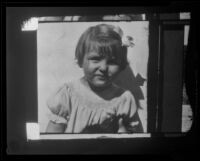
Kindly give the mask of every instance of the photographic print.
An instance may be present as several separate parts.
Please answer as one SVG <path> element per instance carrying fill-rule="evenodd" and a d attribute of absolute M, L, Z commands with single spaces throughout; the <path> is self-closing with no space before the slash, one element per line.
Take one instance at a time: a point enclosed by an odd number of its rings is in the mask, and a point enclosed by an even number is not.
<path fill-rule="evenodd" d="M 105 22 L 43 22 L 38 24 L 37 37 L 37 65 L 38 87 L 38 120 L 41 134 L 53 134 L 57 133 L 68 134 L 98 134 L 104 133 L 111 134 L 143 133 L 147 132 L 147 67 L 149 50 L 148 45 L 148 21 L 116 22 Z"/>

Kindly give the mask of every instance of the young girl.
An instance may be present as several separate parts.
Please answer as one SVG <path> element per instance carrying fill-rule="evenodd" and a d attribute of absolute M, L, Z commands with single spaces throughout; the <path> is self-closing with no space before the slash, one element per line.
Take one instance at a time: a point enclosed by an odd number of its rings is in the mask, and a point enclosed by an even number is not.
<path fill-rule="evenodd" d="M 51 133 L 129 133 L 134 132 L 139 123 L 139 120 L 135 120 L 135 116 L 137 112 L 137 108 L 134 97 L 131 92 L 120 87 L 114 84 L 113 81 L 118 74 L 125 69 L 128 63 L 127 60 L 127 47 L 132 45 L 130 38 L 124 45 L 122 42 L 122 30 L 112 25 L 102 24 L 88 28 L 81 36 L 76 47 L 75 57 L 79 66 L 84 70 L 84 77 L 72 82 L 66 83 L 53 95 L 49 99 L 47 102 L 48 107 L 51 111 L 50 120 L 47 127 L 46 132 Z"/>

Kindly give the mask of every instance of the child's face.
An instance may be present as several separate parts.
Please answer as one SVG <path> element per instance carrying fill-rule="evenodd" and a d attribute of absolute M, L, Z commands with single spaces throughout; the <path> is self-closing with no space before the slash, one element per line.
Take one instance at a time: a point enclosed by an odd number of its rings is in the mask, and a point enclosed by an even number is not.
<path fill-rule="evenodd" d="M 88 52 L 90 53 L 86 53 L 84 57 L 82 67 L 84 71 L 85 77 L 90 85 L 96 88 L 104 88 L 110 85 L 115 77 L 120 71 L 120 67 L 115 58 L 111 58 L 104 56 L 99 55 L 97 52 Z"/>

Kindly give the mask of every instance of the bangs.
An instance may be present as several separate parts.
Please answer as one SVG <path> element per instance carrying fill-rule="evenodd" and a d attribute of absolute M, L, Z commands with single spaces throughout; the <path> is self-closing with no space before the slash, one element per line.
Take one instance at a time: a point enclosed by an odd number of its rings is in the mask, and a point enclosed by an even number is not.
<path fill-rule="evenodd" d="M 86 53 L 92 52 L 96 52 L 98 54 L 103 57 L 107 57 L 109 59 L 115 59 L 115 63 L 116 62 L 120 65 L 121 69 L 124 69 L 128 63 L 127 60 L 127 47 L 122 45 L 121 37 L 118 33 L 113 30 L 113 26 L 102 24 L 100 25 L 94 26 L 87 29 L 81 36 L 78 42 L 75 53 L 75 59 L 78 60 L 78 64 L 81 68 L 82 66 L 83 60 Z"/>
<path fill-rule="evenodd" d="M 122 55 L 121 48 L 121 42 L 115 39 L 103 38 L 98 39 L 90 40 L 86 41 L 85 48 L 86 46 L 85 50 L 86 54 L 88 52 L 97 52 L 100 56 L 107 57 L 111 58 L 112 57 L 119 59 L 121 58 L 121 53 Z"/>

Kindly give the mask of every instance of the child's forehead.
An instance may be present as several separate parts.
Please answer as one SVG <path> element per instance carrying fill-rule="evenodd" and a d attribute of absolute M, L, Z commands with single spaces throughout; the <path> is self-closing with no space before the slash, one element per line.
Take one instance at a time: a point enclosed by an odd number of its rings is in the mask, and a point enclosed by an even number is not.
<path fill-rule="evenodd" d="M 111 59 L 116 58 L 116 55 L 108 53 L 107 54 L 105 53 L 100 53 L 96 51 L 90 51 L 85 54 L 89 57 L 95 57 L 108 58 L 113 58 Z"/>
<path fill-rule="evenodd" d="M 114 44 L 106 42 L 102 43 L 94 41 L 93 42 L 89 42 L 86 46 L 85 51 L 84 53 L 90 56 L 95 56 L 104 57 L 111 58 L 115 57 L 114 58 L 118 57 L 119 53 L 119 48 L 117 43 L 112 43 Z"/>

